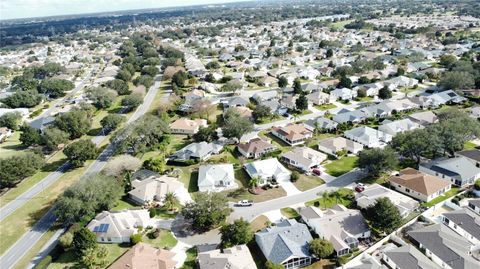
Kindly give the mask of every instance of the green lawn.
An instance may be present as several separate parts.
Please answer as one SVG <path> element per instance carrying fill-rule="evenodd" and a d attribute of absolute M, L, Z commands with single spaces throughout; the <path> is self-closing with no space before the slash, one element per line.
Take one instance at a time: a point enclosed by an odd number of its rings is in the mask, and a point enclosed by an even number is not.
<path fill-rule="evenodd" d="M 326 172 L 331 175 L 337 177 L 342 175 L 352 170 L 356 167 L 356 165 L 358 158 L 357 156 L 345 156 L 335 160 L 334 160 L 329 163 L 324 165 L 325 169 L 326 167 Z"/>
<path fill-rule="evenodd" d="M 24 153 L 23 149 L 25 149 L 19 140 L 21 132 L 20 131 L 16 131 L 2 143 L 0 143 L 0 158 L 8 158 L 14 156 L 19 155 Z"/>
<path fill-rule="evenodd" d="M 315 108 L 317 108 L 319 110 L 327 110 L 331 109 L 336 108 L 336 105 L 334 104 L 326 104 L 322 105 L 316 105 Z"/>
<path fill-rule="evenodd" d="M 429 202 L 425 203 L 422 204 L 427 207 L 431 207 L 445 200 L 458 194 L 458 193 L 462 190 L 456 187 L 452 187 L 452 189 L 440 196 L 434 199 Z"/>
<path fill-rule="evenodd" d="M 320 177 L 316 176 L 308 176 L 304 174 L 301 174 L 299 179 L 295 182 L 293 184 L 301 191 L 305 191 L 314 188 L 323 184 L 324 184 L 324 182 Z"/>
<path fill-rule="evenodd" d="M 183 265 L 180 269 L 192 269 L 196 268 L 196 262 L 197 252 L 196 247 L 192 247 L 186 251 L 187 256 L 185 261 Z"/>
<path fill-rule="evenodd" d="M 293 219 L 299 217 L 300 217 L 299 213 L 294 209 L 290 207 L 286 207 L 288 208 L 283 208 L 280 210 L 282 214 L 283 215 L 287 218 L 289 219 Z"/>
<path fill-rule="evenodd" d="M 352 190 L 344 188 L 343 188 L 333 192 L 326 192 L 322 194 L 322 196 L 314 200 L 305 203 L 306 206 L 317 206 L 322 209 L 328 208 L 332 208 L 333 206 L 337 204 L 341 204 L 347 207 L 351 206 L 353 202 L 354 195 Z"/>
<path fill-rule="evenodd" d="M 476 149 L 477 145 L 469 141 L 467 141 L 466 143 L 465 141 L 464 148 L 466 150 Z"/>
<path fill-rule="evenodd" d="M 177 240 L 170 231 L 162 230 L 160 232 L 160 236 L 157 238 L 151 238 L 148 234 L 143 237 L 142 241 L 154 247 L 164 249 L 172 249 L 176 245 L 178 241 Z"/>
<path fill-rule="evenodd" d="M 354 21 L 355 20 L 342 20 L 344 21 L 339 21 L 331 24 L 331 27 L 337 30 L 343 29 L 345 26 L 346 25 Z"/>
<path fill-rule="evenodd" d="M 127 209 L 137 208 L 141 207 L 132 202 L 127 196 L 124 196 L 118 201 L 116 206 L 110 210 L 115 211 L 119 211 Z"/>
<path fill-rule="evenodd" d="M 60 257 L 49 266 L 48 269 L 62 269 L 66 268 L 73 269 L 79 269 L 86 268 L 78 262 L 73 252 L 74 251 L 68 251 L 60 255 Z M 108 249 L 108 254 L 106 260 L 106 264 L 108 265 L 103 268 L 106 268 L 112 263 L 116 260 L 127 251 L 130 247 L 124 245 L 114 244 L 100 244 Z"/>

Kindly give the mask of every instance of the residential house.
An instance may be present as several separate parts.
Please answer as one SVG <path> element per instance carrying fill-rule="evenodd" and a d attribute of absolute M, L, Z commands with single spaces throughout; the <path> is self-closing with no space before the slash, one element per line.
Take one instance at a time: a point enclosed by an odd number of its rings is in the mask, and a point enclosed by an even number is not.
<path fill-rule="evenodd" d="M 453 184 L 459 186 L 464 186 L 468 184 L 473 184 L 475 180 L 480 177 L 480 168 L 477 167 L 466 158 L 462 156 L 458 157 L 452 158 L 441 158 L 433 160 L 429 162 L 420 164 L 419 170 L 426 173 L 437 176 L 452 183 Z"/>
<path fill-rule="evenodd" d="M 315 105 L 322 105 L 327 104 L 331 102 L 330 95 L 321 91 L 315 91 L 317 92 L 313 92 L 307 95 L 306 96 L 309 102 L 314 104 Z"/>
<path fill-rule="evenodd" d="M 266 259 L 278 264 L 282 264 L 287 269 L 291 269 L 304 267 L 310 265 L 314 259 L 309 252 L 309 242 L 313 239 L 306 225 L 298 222 L 293 219 L 287 219 L 275 224 L 275 226 L 268 227 L 255 234 L 255 240 Z"/>
<path fill-rule="evenodd" d="M 138 233 L 138 228 L 150 226 L 153 223 L 150 217 L 148 210 L 144 209 L 138 210 L 126 210 L 115 212 L 104 211 L 98 214 L 86 227 L 95 234 L 97 238 L 97 242 L 106 243 L 129 243 L 131 235 Z"/>
<path fill-rule="evenodd" d="M 365 239 L 370 237 L 370 230 L 364 218 L 359 210 L 349 209 L 342 205 L 338 204 L 330 209 L 322 210 L 312 206 L 300 209 L 299 212 L 304 222 L 320 237 L 331 242 L 335 250 L 336 256 L 343 256 L 353 251 L 351 250 L 358 248 L 360 238 L 361 239 Z"/>
<path fill-rule="evenodd" d="M 229 99 L 227 103 L 226 103 L 223 105 L 227 108 L 234 107 L 245 107 L 249 104 L 249 100 L 245 98 L 238 96 L 237 96 Z"/>
<path fill-rule="evenodd" d="M 476 149 L 471 149 L 473 150 L 465 150 L 457 152 L 454 154 L 458 157 L 461 156 L 467 159 L 468 160 L 478 168 L 480 168 L 480 150 Z"/>
<path fill-rule="evenodd" d="M 426 126 L 438 122 L 438 118 L 433 112 L 429 111 L 424 111 L 426 112 L 422 112 L 414 113 L 408 116 L 408 119 L 412 120 L 412 121 L 421 125 Z"/>
<path fill-rule="evenodd" d="M 403 246 L 395 248 L 396 249 L 386 251 L 382 253 L 382 259 L 390 268 L 403 269 L 441 269 L 441 267 L 436 264 L 429 259 L 413 246 L 408 244 Z"/>
<path fill-rule="evenodd" d="M 389 179 L 390 186 L 394 189 L 400 192 L 419 200 L 424 202 L 428 202 L 443 194 L 451 189 L 451 184 L 448 182 L 437 177 L 424 173 L 412 168 L 406 168 L 401 170 L 398 175 L 391 176 Z"/>
<path fill-rule="evenodd" d="M 338 88 L 330 92 L 330 96 L 336 100 L 340 99 L 341 100 L 350 100 L 354 99 L 357 95 L 357 92 L 347 88 Z"/>
<path fill-rule="evenodd" d="M 392 140 L 392 136 L 384 132 L 366 126 L 362 126 L 347 131 L 344 133 L 345 137 L 361 144 L 367 147 L 372 148 L 382 148 L 386 146 L 386 144 Z"/>
<path fill-rule="evenodd" d="M 475 261 L 471 256 L 472 244 L 468 240 L 457 234 L 452 230 L 446 226 L 441 224 L 437 224 L 410 231 L 406 234 L 415 242 L 422 252 L 434 262 L 443 268 L 454 269 L 471 269 L 478 268 L 478 261 Z"/>
<path fill-rule="evenodd" d="M 480 199 L 476 198 L 478 199 L 469 199 L 468 202 L 468 207 L 472 210 L 478 214 L 480 214 Z"/>
<path fill-rule="evenodd" d="M 327 155 L 307 147 L 296 147 L 292 149 L 292 150 L 281 155 L 281 160 L 288 164 L 293 166 L 304 171 L 310 171 L 314 167 L 319 165 L 327 159 Z"/>
<path fill-rule="evenodd" d="M 380 185 L 375 183 L 365 188 L 363 192 L 357 193 L 355 194 L 355 198 L 358 207 L 364 209 L 375 204 L 377 199 L 382 198 L 389 198 L 393 204 L 397 207 L 402 217 L 405 217 L 419 207 L 419 203 L 413 199 L 409 197 L 397 192 L 384 187 Z"/>
<path fill-rule="evenodd" d="M 315 119 L 306 120 L 308 121 L 304 122 L 304 126 L 308 129 L 313 132 L 315 132 L 315 130 L 320 131 L 332 132 L 333 131 L 337 129 L 338 123 L 329 119 L 323 117 L 319 117 Z"/>
<path fill-rule="evenodd" d="M 198 132 L 199 128 L 202 127 L 207 127 L 207 121 L 204 119 L 198 119 L 192 120 L 185 118 L 181 118 L 177 120 L 170 124 L 170 130 L 172 134 L 179 134 L 192 135 Z"/>
<path fill-rule="evenodd" d="M 249 248 L 245 245 L 240 245 L 229 248 L 221 249 L 216 249 L 199 253 L 197 258 L 197 262 L 199 269 L 257 269 L 257 267 L 250 252 Z"/>
<path fill-rule="evenodd" d="M 373 97 L 378 95 L 379 90 L 383 88 L 383 84 L 379 82 L 375 82 L 377 83 L 371 83 L 357 86 L 353 88 L 357 93 L 358 95 L 358 90 L 363 89 L 365 90 L 367 96 Z"/>
<path fill-rule="evenodd" d="M 471 210 L 467 208 L 461 209 L 449 212 L 443 213 L 442 222 L 453 230 L 458 234 L 473 244 L 475 250 L 480 249 L 480 215 Z"/>
<path fill-rule="evenodd" d="M 271 181 L 277 182 L 289 181 L 291 176 L 291 172 L 287 169 L 275 158 L 269 158 L 271 159 L 260 160 L 245 164 L 244 163 L 244 168 L 248 175 L 252 178 L 259 178 L 259 185 L 264 185 Z"/>
<path fill-rule="evenodd" d="M 154 201 L 159 202 L 163 202 L 164 197 L 168 193 L 174 193 L 179 200 L 182 205 L 190 201 L 191 201 L 190 195 L 182 183 L 175 178 L 164 175 L 160 176 L 154 176 L 144 179 L 140 180 L 136 179 L 131 182 L 132 190 L 128 192 L 130 198 L 137 203 L 141 205 Z"/>
<path fill-rule="evenodd" d="M 344 151 L 354 154 L 356 154 L 362 150 L 363 150 L 363 145 L 354 141 L 341 137 L 334 137 L 330 138 L 327 138 L 319 141 L 318 148 L 321 151 L 334 156 L 337 156 L 339 152 Z"/>
<path fill-rule="evenodd" d="M 175 161 L 183 161 L 194 160 L 205 161 L 213 155 L 219 154 L 223 148 L 223 145 L 215 142 L 210 143 L 203 141 L 204 142 L 192 143 L 186 146 L 180 150 L 171 155 L 168 160 Z"/>
<path fill-rule="evenodd" d="M 279 138 L 286 143 L 292 146 L 299 145 L 305 143 L 305 141 L 313 136 L 313 132 L 304 127 L 302 124 L 288 124 L 287 126 L 281 127 L 274 127 L 272 130 L 272 134 Z"/>
<path fill-rule="evenodd" d="M 359 110 L 347 111 L 349 110 L 342 110 L 337 113 L 337 114 L 333 116 L 332 120 L 338 123 L 341 123 L 354 124 L 362 122 L 367 119 L 367 115 L 363 112 Z"/>
<path fill-rule="evenodd" d="M 207 165 L 203 165 L 199 167 L 198 178 L 198 185 L 199 191 L 204 192 L 217 192 L 229 189 L 233 189 L 238 188 L 238 184 L 235 181 L 233 166 L 232 164 L 209 164 Z"/>
<path fill-rule="evenodd" d="M 386 120 L 381 123 L 383 124 L 378 127 L 378 130 L 388 134 L 392 136 L 394 136 L 398 133 L 403 133 L 401 132 L 409 131 L 421 128 L 423 128 L 423 126 L 410 120 L 411 119 L 405 118 L 407 119 L 403 119 L 394 121 L 390 121 Z"/>
<path fill-rule="evenodd" d="M 177 262 L 173 259 L 176 254 L 168 250 L 155 248 L 145 243 L 139 242 L 141 243 L 136 244 L 126 252 L 119 258 L 107 268 L 112 269 L 146 269 L 144 268 L 153 269 L 175 269 Z"/>
<path fill-rule="evenodd" d="M 246 143 L 242 143 L 237 146 L 238 151 L 244 156 L 247 158 L 251 158 L 255 159 L 277 150 L 278 148 L 270 143 L 268 140 L 260 138 L 255 138 Z"/>
<path fill-rule="evenodd" d="M 275 90 L 271 90 L 269 91 L 264 91 L 255 93 L 252 97 L 256 102 L 260 104 L 261 103 L 265 101 L 268 101 L 276 99 L 278 95 L 278 92 Z"/>

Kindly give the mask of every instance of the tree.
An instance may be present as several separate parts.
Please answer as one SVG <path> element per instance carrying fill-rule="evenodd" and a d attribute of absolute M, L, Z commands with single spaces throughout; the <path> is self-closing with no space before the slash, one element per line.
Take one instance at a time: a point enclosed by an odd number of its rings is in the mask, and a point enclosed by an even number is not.
<path fill-rule="evenodd" d="M 358 166 L 363 169 L 371 176 L 376 177 L 380 175 L 381 173 L 395 169 L 396 165 L 399 163 L 394 151 L 389 147 L 387 147 L 383 149 L 378 148 L 366 149 L 359 153 Z"/>
<path fill-rule="evenodd" d="M 208 120 L 211 115 L 216 112 L 217 106 L 213 104 L 210 100 L 204 99 L 200 99 L 192 101 L 191 106 L 191 111 L 194 115 L 202 118 L 206 118 Z"/>
<path fill-rule="evenodd" d="M 139 85 L 143 85 L 147 89 L 154 85 L 154 79 L 152 76 L 146 75 L 141 75 L 143 76 L 137 77 L 134 81 L 134 85 L 138 86 Z"/>
<path fill-rule="evenodd" d="M 340 81 L 338 85 L 339 88 L 343 87 L 346 88 L 350 88 L 352 87 L 352 83 L 351 79 L 345 76 L 342 76 L 340 79 Z"/>
<path fill-rule="evenodd" d="M 164 195 L 163 200 L 163 206 L 169 211 L 173 211 L 177 209 L 179 207 L 180 203 L 180 202 L 175 193 L 171 192 L 168 192 Z"/>
<path fill-rule="evenodd" d="M 125 116 L 118 114 L 109 114 L 103 118 L 102 119 L 100 122 L 101 125 L 103 130 L 107 133 L 109 133 L 117 129 L 121 123 L 125 122 L 126 120 Z"/>
<path fill-rule="evenodd" d="M 43 98 L 36 90 L 32 91 L 18 91 L 7 97 L 1 100 L 6 105 L 11 108 L 30 108 L 40 104 Z"/>
<path fill-rule="evenodd" d="M 188 77 L 186 72 L 180 70 L 173 75 L 171 81 L 172 79 L 172 84 L 174 84 L 179 87 L 184 87 L 185 85 L 185 83 Z"/>
<path fill-rule="evenodd" d="M 57 150 L 59 145 L 67 143 L 69 138 L 69 134 L 55 127 L 49 127 L 44 129 L 42 137 L 42 142 L 44 145 L 46 149 L 50 151 Z"/>
<path fill-rule="evenodd" d="M 132 172 L 138 170 L 142 165 L 142 164 L 141 160 L 133 156 L 126 154 L 121 154 L 123 155 L 116 156 L 113 160 L 109 161 L 103 171 L 105 175 L 118 178 L 125 174 L 127 172 Z"/>
<path fill-rule="evenodd" d="M 249 222 L 242 219 L 237 219 L 231 224 L 227 224 L 221 227 L 220 231 L 221 235 L 221 244 L 223 248 L 228 248 L 237 245 L 246 244 L 250 242 L 253 238 L 253 232 L 251 226 Z"/>
<path fill-rule="evenodd" d="M 100 109 L 104 109 L 110 107 L 114 102 L 118 94 L 114 91 L 106 88 L 100 87 L 96 87 L 94 88 L 90 88 L 86 91 L 87 97 L 93 104 L 96 108 Z"/>
<path fill-rule="evenodd" d="M 361 76 L 358 81 L 359 84 L 366 84 L 370 83 L 370 79 L 369 78 L 365 76 Z"/>
<path fill-rule="evenodd" d="M 396 76 L 397 75 L 398 76 L 402 76 L 404 75 L 406 71 L 405 70 L 403 67 L 398 67 L 397 72 Z"/>
<path fill-rule="evenodd" d="M 0 158 L 0 189 L 14 186 L 24 179 L 32 175 L 36 172 L 43 166 L 44 162 L 43 158 L 41 155 L 28 151 L 21 155 L 14 156 L 7 158 Z"/>
<path fill-rule="evenodd" d="M 245 134 L 249 132 L 253 131 L 253 123 L 246 118 L 240 116 L 240 114 L 233 109 L 228 109 L 224 116 L 224 121 L 222 129 L 225 137 L 231 138 L 235 138 L 239 139 Z"/>
<path fill-rule="evenodd" d="M 157 75 L 159 71 L 157 67 L 153 66 L 146 66 L 142 68 L 141 74 L 143 75 L 147 75 L 151 77 L 153 77 Z"/>
<path fill-rule="evenodd" d="M 386 99 L 390 99 L 392 96 L 392 92 L 387 88 L 389 87 L 383 87 L 383 88 L 379 90 L 378 97 L 385 100 Z"/>
<path fill-rule="evenodd" d="M 451 68 L 453 65 L 457 60 L 457 59 L 454 55 L 446 54 L 445 54 L 440 57 L 439 64 L 447 68 Z"/>
<path fill-rule="evenodd" d="M 330 47 L 329 49 L 327 49 L 326 53 L 326 57 L 329 58 L 331 58 L 333 55 L 333 51 Z"/>
<path fill-rule="evenodd" d="M 70 232 L 66 232 L 66 233 L 61 236 L 60 235 L 59 242 L 60 246 L 62 247 L 64 251 L 69 249 L 73 244 L 73 234 Z"/>
<path fill-rule="evenodd" d="M 181 214 L 188 220 L 192 221 L 192 227 L 201 231 L 206 231 L 216 227 L 226 220 L 226 219 L 231 212 L 231 210 L 228 205 L 228 201 L 225 195 L 220 193 L 212 192 L 198 192 L 194 198 L 194 202 L 190 202 L 186 204 L 182 210 Z"/>
<path fill-rule="evenodd" d="M 300 94 L 300 96 L 296 99 L 295 103 L 296 107 L 297 110 L 302 111 L 308 109 L 308 100 L 305 94 Z"/>
<path fill-rule="evenodd" d="M 472 74 L 465 72 L 464 72 L 453 71 L 444 73 L 437 85 L 447 90 L 461 90 L 470 89 L 475 87 L 475 80 Z"/>
<path fill-rule="evenodd" d="M 39 86 L 39 92 L 47 95 L 52 98 L 56 98 L 64 96 L 66 91 L 69 91 L 74 89 L 75 85 L 70 81 L 63 79 L 48 78 L 44 80 L 43 80 Z"/>
<path fill-rule="evenodd" d="M 243 87 L 242 83 L 240 81 L 236 80 L 229 80 L 221 87 L 221 91 L 226 92 L 234 92 L 234 93 L 242 89 Z"/>
<path fill-rule="evenodd" d="M 65 132 L 69 133 L 71 139 L 75 139 L 80 137 L 88 132 L 90 128 L 91 124 L 91 119 L 86 111 L 79 109 L 75 109 L 68 112 L 60 114 L 56 117 L 54 124 L 57 128 Z"/>
<path fill-rule="evenodd" d="M 367 95 L 367 93 L 365 89 L 361 88 L 362 89 L 358 89 L 357 93 L 357 97 L 362 98 L 366 97 Z"/>
<path fill-rule="evenodd" d="M 20 129 L 22 133 L 21 134 L 19 139 L 22 143 L 23 146 L 29 147 L 29 146 L 41 144 L 42 140 L 41 134 L 40 131 L 30 126 L 25 124 Z"/>
<path fill-rule="evenodd" d="M 19 125 L 22 118 L 22 116 L 20 112 L 14 111 L 16 112 L 10 112 L 6 113 L 1 116 L 0 117 L 0 126 L 9 128 L 10 129 L 14 130 L 18 130 Z"/>
<path fill-rule="evenodd" d="M 130 237 L 130 241 L 132 245 L 135 245 L 141 242 L 142 242 L 142 234 L 138 233 L 136 234 L 132 234 Z"/>
<path fill-rule="evenodd" d="M 74 166 L 83 166 L 85 161 L 96 158 L 97 154 L 97 149 L 95 144 L 90 140 L 81 140 L 74 142 L 66 147 L 63 152 Z"/>
<path fill-rule="evenodd" d="M 107 261 L 106 259 L 108 255 L 108 251 L 106 247 L 102 246 L 97 246 L 99 247 L 86 249 L 83 253 L 81 260 L 82 264 L 86 266 L 87 269 L 103 268 L 107 265 Z"/>
<path fill-rule="evenodd" d="M 284 88 L 288 85 L 288 81 L 286 77 L 282 76 L 281 76 L 278 81 L 278 85 L 280 88 Z"/>
<path fill-rule="evenodd" d="M 132 93 L 130 92 L 128 84 L 124 81 L 119 79 L 115 79 L 108 82 L 107 81 L 107 86 L 113 89 L 120 95 L 126 95 Z"/>
<path fill-rule="evenodd" d="M 259 104 L 259 105 L 256 106 L 252 112 L 252 115 L 255 120 L 256 121 L 258 122 L 265 118 L 269 118 L 272 116 L 271 109 L 267 106 Z"/>
<path fill-rule="evenodd" d="M 212 61 L 208 63 L 204 66 L 209 70 L 214 69 L 218 69 L 220 68 L 220 64 L 216 61 Z"/>
<path fill-rule="evenodd" d="M 157 172 L 162 173 L 165 171 L 166 167 L 166 161 L 162 158 L 150 158 L 146 160 L 143 163 L 142 167 L 145 169 Z"/>
<path fill-rule="evenodd" d="M 268 269 L 284 269 L 285 267 L 281 264 L 277 264 L 269 260 L 267 260 L 265 264 L 265 268 Z"/>
<path fill-rule="evenodd" d="M 122 106 L 123 106 L 129 111 L 131 111 L 135 109 L 143 103 L 143 99 L 142 95 L 138 94 L 131 94 L 129 95 L 124 97 L 121 102 Z"/>
<path fill-rule="evenodd" d="M 294 94 L 302 94 L 303 92 L 303 91 L 300 79 L 296 78 L 293 83 Z"/>
<path fill-rule="evenodd" d="M 97 246 L 96 235 L 87 228 L 83 227 L 79 229 L 79 230 L 74 232 L 72 244 L 74 248 L 74 252 L 77 257 L 82 257 L 87 249 L 95 249 Z"/>
<path fill-rule="evenodd" d="M 88 221 L 94 217 L 99 212 L 110 209 L 115 206 L 118 201 L 124 193 L 124 189 L 118 182 L 116 179 L 100 174 L 88 175 L 87 177 L 83 178 L 65 190 L 63 194 L 59 197 L 54 205 L 53 210 L 55 215 L 60 223 L 70 224 L 81 220 Z"/>
<path fill-rule="evenodd" d="M 383 198 L 378 198 L 374 204 L 368 207 L 365 211 L 365 216 L 373 228 L 381 232 L 390 233 L 392 232 L 400 226 L 402 218 L 398 209 L 390 200 L 388 197 L 381 197 Z"/>
<path fill-rule="evenodd" d="M 398 133 L 392 140 L 391 144 L 392 148 L 396 150 L 402 156 L 410 159 L 416 163 L 416 165 L 420 165 L 422 155 L 429 151 L 433 149 L 430 137 L 430 133 L 425 129 L 415 129 L 415 130 L 404 132 Z"/>
<path fill-rule="evenodd" d="M 128 71 L 124 69 L 121 70 L 117 73 L 116 78 L 117 79 L 123 80 L 125 82 L 129 82 L 132 78 L 132 74 Z"/>
<path fill-rule="evenodd" d="M 334 248 L 331 242 L 327 240 L 317 238 L 309 242 L 309 248 L 311 253 L 317 257 L 321 259 L 323 259 L 328 257 L 333 254 L 334 250 Z"/>
<path fill-rule="evenodd" d="M 200 142 L 204 141 L 207 142 L 211 142 L 217 138 L 216 127 L 217 126 L 211 125 L 207 127 L 200 127 L 197 133 L 195 133 L 192 137 L 195 142 Z"/>

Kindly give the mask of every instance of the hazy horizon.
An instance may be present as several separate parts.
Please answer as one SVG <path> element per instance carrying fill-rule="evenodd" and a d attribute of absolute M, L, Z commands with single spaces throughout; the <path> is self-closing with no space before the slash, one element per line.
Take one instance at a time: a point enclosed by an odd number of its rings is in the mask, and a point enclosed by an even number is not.
<path fill-rule="evenodd" d="M 44 17 L 70 15 L 77 15 L 93 13 L 111 12 L 160 8 L 176 7 L 196 5 L 230 3 L 235 2 L 252 1 L 250 0 L 179 0 L 174 1 L 137 0 L 51 0 L 0 0 L 0 20 L 24 19 Z"/>

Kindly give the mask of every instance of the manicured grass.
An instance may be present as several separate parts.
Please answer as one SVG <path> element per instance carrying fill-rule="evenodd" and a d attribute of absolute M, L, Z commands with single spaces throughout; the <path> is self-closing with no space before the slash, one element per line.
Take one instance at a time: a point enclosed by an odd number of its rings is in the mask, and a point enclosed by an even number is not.
<path fill-rule="evenodd" d="M 255 219 L 251 221 L 251 226 L 253 231 L 255 232 L 260 230 L 266 227 L 268 225 L 266 225 L 269 221 L 269 220 L 266 216 L 262 215 L 259 216 L 255 218 Z"/>
<path fill-rule="evenodd" d="M 355 20 L 342 20 L 344 21 L 339 21 L 331 24 L 331 27 L 338 30 L 343 29 L 345 26 L 346 25 L 354 21 Z"/>
<path fill-rule="evenodd" d="M 75 269 L 86 268 L 78 262 L 76 257 L 71 250 L 60 255 L 60 257 L 49 266 L 48 269 L 65 269 L 63 268 Z M 102 268 L 106 268 L 112 263 L 125 253 L 130 247 L 125 245 L 113 244 L 100 244 L 108 250 L 108 254 L 106 258 L 106 263 L 108 265 Z"/>
<path fill-rule="evenodd" d="M 186 251 L 187 256 L 185 261 L 183 265 L 180 269 L 192 269 L 196 268 L 196 262 L 197 252 L 196 247 L 192 247 Z"/>
<path fill-rule="evenodd" d="M 305 269 L 331 269 L 336 268 L 336 264 L 334 260 L 325 259 L 321 259 L 323 260 L 314 263 L 306 267 L 303 268 Z"/>
<path fill-rule="evenodd" d="M 464 148 L 466 150 L 476 149 L 477 145 L 469 141 L 467 141 L 466 143 L 465 141 Z"/>
<path fill-rule="evenodd" d="M 356 165 L 358 158 L 357 156 L 345 156 L 324 165 L 325 169 L 326 167 L 326 172 L 331 175 L 337 177 L 342 175 L 352 170 L 356 167 Z"/>
<path fill-rule="evenodd" d="M 447 199 L 456 195 L 461 191 L 460 189 L 456 187 L 452 187 L 452 189 L 440 196 L 434 199 L 429 202 L 425 203 L 422 204 L 427 207 L 431 207 Z"/>
<path fill-rule="evenodd" d="M 337 204 L 341 204 L 347 207 L 351 206 L 353 202 L 353 195 L 354 195 L 352 190 L 344 188 L 342 188 L 334 192 L 326 192 L 322 194 L 322 196 L 314 200 L 305 203 L 306 206 L 317 206 L 322 209 L 329 208 L 331 208 Z"/>
<path fill-rule="evenodd" d="M 7 158 L 20 155 L 24 153 L 24 147 L 19 140 L 21 132 L 19 131 L 14 131 L 12 135 L 5 140 L 4 142 L 0 144 L 0 158 Z"/>
<path fill-rule="evenodd" d="M 177 213 L 171 212 L 163 208 L 156 208 L 154 209 L 150 209 L 153 210 L 155 213 L 155 217 L 163 219 L 173 219 L 176 217 Z M 179 209 L 175 212 L 179 212 L 181 209 L 182 208 L 177 208 Z"/>
<path fill-rule="evenodd" d="M 359 99 L 355 101 L 365 102 L 369 102 L 373 100 L 373 98 L 369 96 L 364 96 L 366 97 L 357 98 Z"/>
<path fill-rule="evenodd" d="M 30 261 L 39 253 L 42 248 L 53 235 L 55 232 L 54 230 L 50 230 L 42 236 L 39 240 L 19 261 L 13 268 L 16 269 L 22 269 L 26 268 Z"/>
<path fill-rule="evenodd" d="M 170 231 L 162 230 L 161 230 L 158 238 L 150 238 L 148 234 L 143 237 L 142 241 L 154 247 L 164 249 L 171 249 L 176 245 L 178 241 L 177 240 Z"/>
<path fill-rule="evenodd" d="M 299 179 L 295 182 L 293 184 L 301 191 L 305 191 L 314 188 L 323 184 L 324 184 L 324 182 L 320 177 L 316 176 L 308 176 L 304 174 L 301 174 Z"/>
<path fill-rule="evenodd" d="M 126 196 L 125 196 L 118 200 L 117 205 L 113 208 L 110 210 L 115 211 L 119 211 L 127 209 L 138 208 L 141 206 L 135 204 Z"/>
<path fill-rule="evenodd" d="M 318 109 L 319 110 L 323 110 L 321 111 L 332 109 L 338 107 L 334 104 L 326 104 L 322 105 L 317 105 L 314 107 Z"/>
<path fill-rule="evenodd" d="M 290 207 L 286 207 L 288 208 L 283 208 L 280 210 L 283 216 L 284 215 L 286 218 L 291 219 L 292 219 L 300 217 L 299 213 L 294 209 Z"/>

